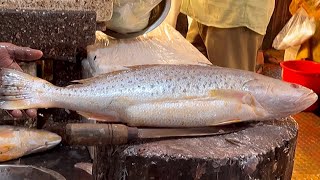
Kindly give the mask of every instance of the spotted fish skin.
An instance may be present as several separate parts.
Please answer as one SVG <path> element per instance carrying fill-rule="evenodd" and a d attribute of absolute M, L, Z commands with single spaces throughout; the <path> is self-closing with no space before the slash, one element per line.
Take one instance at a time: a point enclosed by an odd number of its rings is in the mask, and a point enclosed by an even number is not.
<path fill-rule="evenodd" d="M 17 71 L 6 69 L 0 71 L 1 81 L 0 96 L 1 100 L 0 108 L 5 109 L 50 108 L 56 107 L 74 110 L 87 117 L 95 120 L 118 121 L 133 126 L 180 127 L 212 126 L 242 121 L 261 120 L 284 117 L 302 111 L 314 103 L 317 99 L 317 95 L 311 90 L 296 84 L 292 84 L 254 73 L 240 70 L 200 65 L 143 65 L 139 66 L 129 67 L 125 70 L 103 74 L 92 78 L 75 81 L 77 84 L 64 87 L 57 87 L 41 79 L 27 75 Z"/>

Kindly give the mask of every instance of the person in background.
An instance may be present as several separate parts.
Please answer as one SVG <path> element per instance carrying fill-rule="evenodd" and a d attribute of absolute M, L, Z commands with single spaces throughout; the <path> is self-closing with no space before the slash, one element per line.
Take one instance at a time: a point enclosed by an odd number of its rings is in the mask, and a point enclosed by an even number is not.
<path fill-rule="evenodd" d="M 180 12 L 192 18 L 192 22 L 189 30 L 187 34 L 187 40 L 196 46 L 202 43 L 205 47 L 206 54 L 211 63 L 218 66 L 252 71 L 256 72 L 256 60 L 258 51 L 262 44 L 263 38 L 266 33 L 266 30 L 274 9 L 275 4 L 275 0 L 249 0 L 251 1 L 243 0 L 238 1 L 232 0 L 182 0 Z"/>
<path fill-rule="evenodd" d="M 304 8 L 308 14 L 310 16 L 315 18 L 316 26 L 316 30 L 314 35 L 309 39 L 303 43 L 302 43 L 295 59 L 301 60 L 302 59 L 309 59 L 318 62 L 320 62 L 320 28 L 319 30 L 320 22 L 320 1 L 318 0 L 292 0 L 290 5 L 289 8 L 290 14 L 294 15 L 300 7 Z"/>
<path fill-rule="evenodd" d="M 21 47 L 10 43 L 0 42 L 0 68 L 10 68 L 22 71 L 21 67 L 17 64 L 16 60 L 25 61 L 31 61 L 36 60 L 41 58 L 43 54 L 42 51 L 33 49 L 26 47 Z M 8 111 L 10 115 L 16 118 L 22 117 L 23 116 L 23 112 L 19 110 L 15 110 L 11 111 Z M 29 109 L 25 111 L 26 115 L 32 118 L 36 117 L 38 112 L 34 109 Z"/>

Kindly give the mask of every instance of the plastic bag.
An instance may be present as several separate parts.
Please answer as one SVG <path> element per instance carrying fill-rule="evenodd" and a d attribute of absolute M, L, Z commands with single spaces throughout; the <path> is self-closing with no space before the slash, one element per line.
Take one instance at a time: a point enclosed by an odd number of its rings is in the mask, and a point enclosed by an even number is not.
<path fill-rule="evenodd" d="M 313 17 L 309 17 L 306 11 L 302 8 L 300 8 L 291 18 L 281 31 L 279 33 L 274 40 L 272 46 L 276 49 L 280 50 L 284 50 L 290 47 L 292 47 L 300 45 L 314 35 L 316 27 L 315 20 Z"/>
<path fill-rule="evenodd" d="M 191 44 L 177 31 L 173 27 L 163 22 L 159 27 L 147 34 L 131 39 L 103 39 L 108 36 L 104 37 L 100 34 L 96 44 L 87 47 L 87 59 L 83 60 L 82 62 L 86 72 L 94 76 L 103 73 L 124 69 L 128 66 L 147 64 L 211 64 L 209 60 L 202 54 Z"/>
<path fill-rule="evenodd" d="M 147 27 L 152 9 L 153 9 L 162 1 L 160 0 L 114 0 L 113 14 L 111 20 L 107 21 L 105 26 L 109 29 L 123 34 L 137 32 Z"/>

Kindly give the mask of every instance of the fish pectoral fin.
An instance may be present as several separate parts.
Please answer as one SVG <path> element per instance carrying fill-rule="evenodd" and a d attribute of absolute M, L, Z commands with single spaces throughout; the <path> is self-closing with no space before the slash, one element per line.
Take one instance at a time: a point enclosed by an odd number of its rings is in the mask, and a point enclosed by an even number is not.
<path fill-rule="evenodd" d="M 14 155 L 0 154 L 0 162 L 3 162 L 18 158 L 21 156 Z"/>
<path fill-rule="evenodd" d="M 242 120 L 238 119 L 232 119 L 230 120 L 225 120 L 221 122 L 213 123 L 209 124 L 209 126 L 219 126 L 232 124 L 242 122 Z"/>
<path fill-rule="evenodd" d="M 73 166 L 75 167 L 83 170 L 89 174 L 92 175 L 92 168 L 93 164 L 91 163 L 79 162 L 81 163 L 77 163 Z"/>
<path fill-rule="evenodd" d="M 212 67 L 216 67 L 221 68 L 218 66 L 214 65 L 209 62 L 202 62 L 198 61 L 197 64 L 198 65 L 207 66 Z"/>
<path fill-rule="evenodd" d="M 246 104 L 250 106 L 254 106 L 261 107 L 260 103 L 258 103 L 255 97 L 251 94 L 246 92 L 233 90 L 210 90 L 209 93 L 209 98 L 213 98 L 223 100 L 230 100 L 241 103 L 242 104 Z"/>
<path fill-rule="evenodd" d="M 8 151 L 4 153 L 0 153 L 0 162 L 3 162 L 15 159 L 17 159 L 25 155 L 23 151 L 20 151 L 18 147 L 14 146 L 16 147 L 12 147 L 12 148 L 16 148 L 16 150 L 12 151 Z"/>
<path fill-rule="evenodd" d="M 217 100 L 226 101 L 224 102 L 231 101 L 232 101 L 232 103 L 240 105 L 244 105 L 248 108 L 252 110 L 257 116 L 258 117 L 262 117 L 266 115 L 267 113 L 265 109 L 256 99 L 251 93 L 241 91 L 233 90 L 212 90 L 208 93 L 211 98 L 215 98 Z M 230 120 L 230 124 L 231 123 L 235 120 Z"/>
<path fill-rule="evenodd" d="M 70 81 L 71 83 L 78 84 L 83 84 L 88 83 L 94 81 L 97 77 L 96 75 L 95 77 L 83 79 Z M 68 87 L 72 87 L 74 85 L 72 84 L 70 85 L 66 86 Z"/>
<path fill-rule="evenodd" d="M 104 74 L 100 74 L 92 77 L 90 77 L 83 79 L 73 80 L 69 82 L 73 83 L 78 84 L 83 84 L 93 82 L 100 78 L 102 78 L 106 75 Z M 72 84 L 68 86 L 66 87 L 72 86 Z"/>
<path fill-rule="evenodd" d="M 8 152 L 14 148 L 15 146 L 12 144 L 3 144 L 5 145 L 1 145 L 0 148 L 0 154 L 3 154 Z"/>
<path fill-rule="evenodd" d="M 86 118 L 89 120 L 97 121 L 106 122 L 119 122 L 119 118 L 115 116 L 102 114 L 95 114 L 86 112 L 78 111 L 77 112 L 77 113 Z"/>

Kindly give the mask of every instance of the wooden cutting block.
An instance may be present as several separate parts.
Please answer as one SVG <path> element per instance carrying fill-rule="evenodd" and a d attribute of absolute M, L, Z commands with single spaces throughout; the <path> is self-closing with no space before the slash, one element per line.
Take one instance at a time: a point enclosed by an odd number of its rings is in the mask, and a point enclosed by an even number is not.
<path fill-rule="evenodd" d="M 286 118 L 281 120 L 268 121 L 255 124 L 244 130 L 237 132 L 218 136 L 195 138 L 157 140 L 149 141 L 140 141 L 128 145 L 114 146 L 107 146 L 97 147 L 94 160 L 93 171 L 95 180 L 110 179 L 126 179 L 130 180 L 153 179 L 169 180 L 178 179 L 185 180 L 192 179 L 219 180 L 270 179 L 280 179 L 291 180 L 297 136 L 297 124 L 293 118 Z"/>

